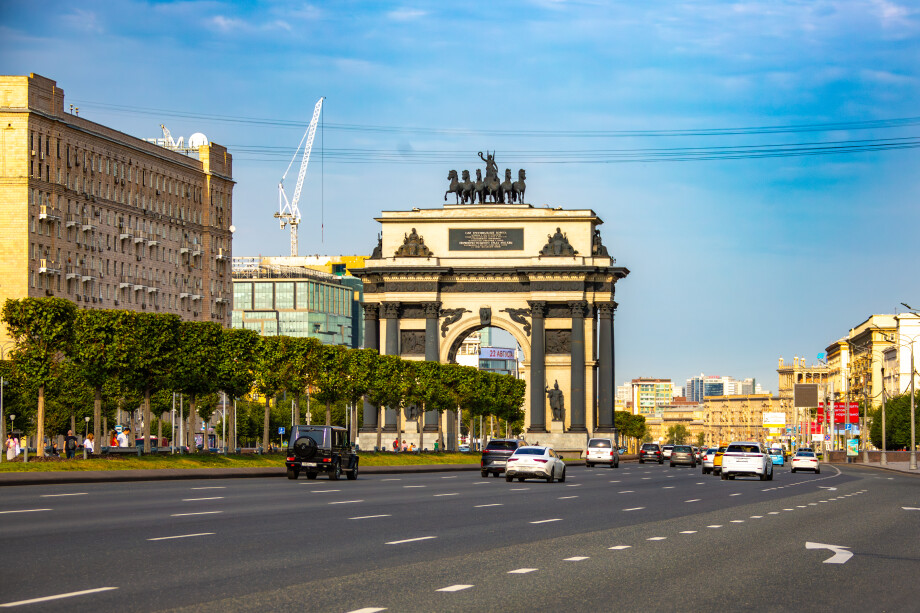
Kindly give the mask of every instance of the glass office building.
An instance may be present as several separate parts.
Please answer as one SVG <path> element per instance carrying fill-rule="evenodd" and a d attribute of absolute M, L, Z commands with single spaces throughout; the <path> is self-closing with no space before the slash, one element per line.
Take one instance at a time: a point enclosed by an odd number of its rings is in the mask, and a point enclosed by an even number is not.
<path fill-rule="evenodd" d="M 334 344 L 357 348 L 362 345 L 358 315 L 361 296 L 360 280 L 342 277 L 300 267 L 253 265 L 249 266 L 235 266 L 233 274 L 233 300 L 232 327 L 255 330 L 262 336 L 286 335 L 296 337 L 314 337 L 326 344 Z"/>

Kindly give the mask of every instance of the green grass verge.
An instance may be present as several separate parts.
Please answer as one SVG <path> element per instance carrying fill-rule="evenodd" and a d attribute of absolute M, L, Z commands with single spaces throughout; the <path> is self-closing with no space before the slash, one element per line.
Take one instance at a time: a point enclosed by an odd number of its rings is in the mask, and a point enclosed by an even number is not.
<path fill-rule="evenodd" d="M 81 453 L 74 460 L 54 459 L 47 459 L 37 462 L 33 456 L 28 463 L 3 461 L 0 465 L 0 473 L 23 472 L 85 471 L 145 469 L 194 469 L 217 468 L 258 467 L 281 467 L 284 463 L 284 456 L 280 454 L 268 454 L 260 456 L 252 454 L 222 456 L 224 455 L 210 454 L 126 456 L 83 460 Z M 435 464 L 477 464 L 481 461 L 479 453 L 442 453 L 438 454 L 390 453 L 359 453 L 361 466 L 431 465 Z"/>

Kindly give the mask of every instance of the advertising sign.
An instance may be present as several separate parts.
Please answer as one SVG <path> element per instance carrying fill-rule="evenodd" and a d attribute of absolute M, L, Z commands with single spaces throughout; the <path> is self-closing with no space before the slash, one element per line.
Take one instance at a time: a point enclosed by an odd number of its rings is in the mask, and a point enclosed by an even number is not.
<path fill-rule="evenodd" d="M 813 383 L 796 383 L 793 390 L 794 396 L 794 407 L 801 408 L 813 408 L 818 406 L 818 385 Z"/>
<path fill-rule="evenodd" d="M 816 434 L 812 434 L 810 439 L 814 442 L 821 442 L 823 439 L 822 435 L 820 433 Z"/>
<path fill-rule="evenodd" d="M 481 359 L 492 359 L 515 360 L 515 350 L 511 348 L 485 347 L 481 347 L 480 356 Z"/>
<path fill-rule="evenodd" d="M 834 414 L 833 423 L 849 423 L 854 424 L 859 423 L 859 406 L 858 402 L 852 402 L 848 403 L 842 402 L 834 402 Z M 819 421 L 824 422 L 824 410 L 823 403 L 820 402 L 817 415 Z"/>
<path fill-rule="evenodd" d="M 859 439 L 847 439 L 847 456 L 852 457 L 858 455 L 858 447 Z"/>
<path fill-rule="evenodd" d="M 764 412 L 762 415 L 763 427 L 785 427 L 785 412 Z"/>

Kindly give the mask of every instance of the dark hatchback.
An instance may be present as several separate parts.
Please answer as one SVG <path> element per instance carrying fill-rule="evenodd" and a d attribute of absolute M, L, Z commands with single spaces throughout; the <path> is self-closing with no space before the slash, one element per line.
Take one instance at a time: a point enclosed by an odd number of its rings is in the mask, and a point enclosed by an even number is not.
<path fill-rule="evenodd" d="M 674 445 L 670 459 L 670 466 L 673 467 L 678 464 L 685 465 L 695 468 L 697 464 L 696 459 L 696 455 L 692 447 L 688 445 Z"/>
<path fill-rule="evenodd" d="M 662 464 L 664 460 L 661 448 L 657 443 L 644 443 L 641 448 L 639 454 L 639 463 L 641 464 L 647 461 L 655 461 L 660 464 Z"/>

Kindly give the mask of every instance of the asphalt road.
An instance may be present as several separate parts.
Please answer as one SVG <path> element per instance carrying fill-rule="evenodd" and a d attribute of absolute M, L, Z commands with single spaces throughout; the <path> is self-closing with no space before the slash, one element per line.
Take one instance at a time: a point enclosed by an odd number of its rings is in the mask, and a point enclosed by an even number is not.
<path fill-rule="evenodd" d="M 723 481 L 694 469 L 623 463 L 619 469 L 569 467 L 567 483 L 513 482 L 466 473 L 363 476 L 357 481 L 246 479 L 4 487 L 0 491 L 0 606 L 33 610 L 149 611 L 170 609 L 229 611 L 542 611 L 581 610 L 612 611 L 757 609 L 765 611 L 916 610 L 920 563 L 920 478 L 861 468 L 824 466 L 820 476 L 778 469 L 774 482 L 745 479 Z"/>

